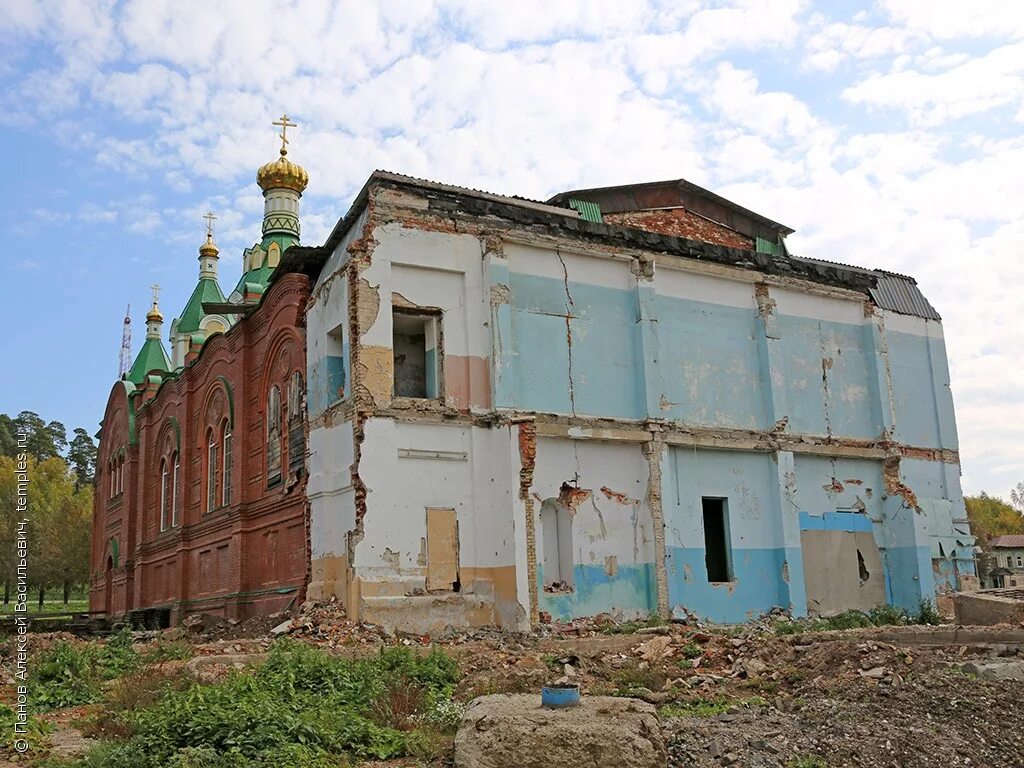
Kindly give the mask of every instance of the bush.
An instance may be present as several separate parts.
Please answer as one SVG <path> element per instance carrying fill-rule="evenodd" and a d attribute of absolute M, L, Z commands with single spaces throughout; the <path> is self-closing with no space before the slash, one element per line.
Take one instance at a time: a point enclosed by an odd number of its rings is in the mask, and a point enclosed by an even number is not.
<path fill-rule="evenodd" d="M 123 714 L 132 734 L 127 740 L 95 749 L 79 765 L 83 768 L 159 768 L 234 768 L 280 765 L 314 768 L 339 765 L 339 757 L 388 759 L 399 755 L 429 753 L 443 742 L 443 731 L 458 722 L 447 709 L 456 679 L 455 661 L 438 650 L 420 659 L 406 649 L 386 649 L 374 658 L 363 660 L 341 659 L 288 639 L 273 645 L 268 660 L 249 674 L 235 674 L 215 685 L 193 683 L 181 690 L 168 689 L 154 704 Z"/>
<path fill-rule="evenodd" d="M 35 711 L 39 712 L 91 703 L 99 699 L 102 683 L 139 668 L 140 660 L 132 645 L 133 641 L 130 631 L 124 630 L 103 643 L 92 642 L 85 645 L 73 645 L 66 641 L 59 641 L 50 650 L 37 654 L 33 659 L 33 683 L 30 694 L 30 702 Z"/>

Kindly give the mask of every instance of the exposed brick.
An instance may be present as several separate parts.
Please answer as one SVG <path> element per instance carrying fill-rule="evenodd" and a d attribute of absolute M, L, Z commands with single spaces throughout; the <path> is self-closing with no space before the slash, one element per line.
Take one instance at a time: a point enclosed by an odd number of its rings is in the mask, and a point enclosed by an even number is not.
<path fill-rule="evenodd" d="M 107 564 L 112 536 L 119 541 L 118 566 L 111 575 L 111 613 L 119 616 L 141 608 L 170 607 L 174 618 L 195 610 L 239 618 L 280 610 L 302 590 L 307 572 L 304 476 L 288 478 L 287 427 L 282 432 L 282 483 L 267 489 L 265 470 L 267 392 L 276 383 L 282 392 L 282 421 L 287 424 L 287 382 L 296 370 L 305 377 L 305 333 L 303 313 L 309 293 L 308 277 L 289 273 L 271 285 L 259 308 L 225 335 L 212 337 L 177 379 L 166 381 L 142 408 L 136 398 L 136 444 L 128 445 L 128 400 L 122 384 L 114 385 L 102 424 L 95 498 L 90 611 L 107 611 Z M 231 503 L 206 513 L 206 430 L 220 424 L 233 410 Z M 160 532 L 160 460 L 176 448 L 179 452 L 179 525 Z M 127 444 L 124 491 L 111 500 L 105 469 L 111 457 Z"/>
<path fill-rule="evenodd" d="M 753 250 L 755 245 L 752 239 L 736 231 L 682 208 L 648 210 L 603 214 L 605 222 L 642 230 L 736 248 Z"/>

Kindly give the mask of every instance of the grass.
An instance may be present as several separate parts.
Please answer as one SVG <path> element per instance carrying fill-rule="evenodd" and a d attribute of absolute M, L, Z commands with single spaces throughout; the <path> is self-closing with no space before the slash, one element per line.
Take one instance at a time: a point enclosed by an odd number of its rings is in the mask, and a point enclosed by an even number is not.
<path fill-rule="evenodd" d="M 629 634 L 634 634 L 640 629 L 664 625 L 665 621 L 659 617 L 657 613 L 651 613 L 647 619 L 627 621 L 607 624 L 600 629 L 601 633 L 606 635 Z"/>
<path fill-rule="evenodd" d="M 919 625 L 936 625 L 941 623 L 941 618 L 932 602 L 922 599 L 916 612 L 909 612 L 904 609 L 888 605 L 879 605 L 866 613 L 858 610 L 849 610 L 832 617 L 809 619 L 782 620 L 775 623 L 774 628 L 776 633 L 782 635 L 873 627 Z"/>
<path fill-rule="evenodd" d="M 802 755 L 791 758 L 786 764 L 786 768 L 828 768 L 828 764 L 824 759 L 817 756 L 809 755 Z"/>
<path fill-rule="evenodd" d="M 203 684 L 141 668 L 106 688 L 107 700 L 99 719 L 91 724 L 90 733 L 105 740 L 78 761 L 63 764 L 75 768 L 238 768 L 278 765 L 324 768 L 346 765 L 351 761 L 411 756 L 429 760 L 448 754 L 463 707 L 451 699 L 457 673 L 454 661 L 438 649 L 421 658 L 404 648 L 389 648 L 369 659 L 355 660 L 338 658 L 286 638 L 273 644 L 267 662 L 246 673 L 236 673 L 219 683 Z"/>
<path fill-rule="evenodd" d="M 28 615 L 52 615 L 57 616 L 88 612 L 88 599 L 72 599 L 66 604 L 61 601 L 44 601 L 42 612 L 39 609 L 38 602 L 29 600 L 27 605 L 28 609 Z M 13 615 L 15 605 L 13 601 L 7 604 L 0 604 L 0 616 Z"/>
<path fill-rule="evenodd" d="M 664 705 L 659 710 L 659 715 L 664 719 L 675 717 L 691 717 L 704 718 L 713 717 L 725 713 L 732 708 L 765 706 L 767 702 L 763 697 L 751 697 L 746 699 L 732 700 L 720 696 L 712 698 L 699 698 L 687 701 Z"/>

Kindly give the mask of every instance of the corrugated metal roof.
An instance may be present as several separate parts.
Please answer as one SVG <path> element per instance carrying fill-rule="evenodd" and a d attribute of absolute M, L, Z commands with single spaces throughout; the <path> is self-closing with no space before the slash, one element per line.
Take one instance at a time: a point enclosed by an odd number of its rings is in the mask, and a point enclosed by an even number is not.
<path fill-rule="evenodd" d="M 1024 535 L 1002 535 L 991 539 L 988 543 L 989 546 L 995 548 L 1024 548 Z"/>
<path fill-rule="evenodd" d="M 910 315 L 932 320 L 941 320 L 940 316 L 918 287 L 916 282 L 913 278 L 878 270 L 874 270 L 877 277 L 877 286 L 868 290 L 872 299 L 878 307 L 902 314 Z"/>
<path fill-rule="evenodd" d="M 924 319 L 940 321 L 941 317 L 920 290 L 914 278 L 902 274 L 813 258 L 793 257 L 800 260 L 826 265 L 834 265 L 872 275 L 876 280 L 876 286 L 869 289 L 870 298 L 879 308 L 902 314 L 920 317 Z"/>

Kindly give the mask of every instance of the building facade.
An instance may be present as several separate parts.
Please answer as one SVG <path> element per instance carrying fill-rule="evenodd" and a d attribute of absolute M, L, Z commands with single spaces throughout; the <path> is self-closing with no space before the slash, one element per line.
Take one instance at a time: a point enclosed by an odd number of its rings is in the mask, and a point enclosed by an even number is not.
<path fill-rule="evenodd" d="M 990 539 L 978 557 L 979 575 L 982 588 L 999 588 L 1024 586 L 1024 535 L 1002 535 Z"/>
<path fill-rule="evenodd" d="M 740 622 L 778 608 L 806 616 L 887 603 L 910 609 L 977 578 L 959 479 L 956 431 L 940 317 L 907 276 L 791 257 L 784 246 L 789 229 L 684 181 L 574 192 L 540 203 L 375 172 L 323 247 L 291 249 L 282 264 L 319 268 L 307 312 L 311 597 L 338 596 L 354 618 L 420 629 L 477 624 L 523 627 L 538 621 L 594 615 L 692 614 L 716 622 Z"/>
<path fill-rule="evenodd" d="M 226 300 L 217 283 L 217 251 L 210 234 L 200 251 L 200 282 L 172 330 L 173 356 L 161 346 L 162 318 L 154 300 L 143 348 L 130 374 L 112 389 L 102 427 L 93 560 L 92 609 L 110 616 L 158 611 L 163 622 L 200 610 L 241 618 L 286 607 L 304 598 L 340 600 L 351 618 L 422 631 L 483 624 L 514 628 L 605 613 L 618 617 L 693 615 L 714 622 L 741 622 L 779 608 L 801 617 L 888 604 L 911 609 L 978 580 L 959 481 L 959 455 L 941 320 L 910 277 L 791 256 L 784 240 L 793 230 L 682 180 L 567 192 L 541 203 L 375 171 L 322 246 L 299 246 L 298 202 L 309 178 L 283 152 L 257 174 L 266 201 L 262 240 L 246 251 L 243 274 Z"/>
<path fill-rule="evenodd" d="M 218 284 L 218 252 L 210 229 L 199 251 L 199 282 L 171 329 L 172 356 L 168 356 L 161 338 L 163 318 L 155 298 L 147 319 L 147 337 L 129 373 L 112 387 L 101 425 L 94 510 L 90 611 L 110 617 L 130 617 L 152 627 L 174 623 L 187 613 L 201 611 L 239 619 L 283 609 L 301 599 L 307 579 L 308 539 L 305 493 L 305 310 L 310 281 L 304 274 L 283 274 L 269 290 L 267 278 L 277 265 L 282 250 L 298 242 L 298 200 L 308 180 L 304 170 L 287 160 L 284 148 L 279 159 L 260 168 L 257 178 L 266 200 L 262 239 L 245 252 L 244 274 L 228 302 Z"/>

